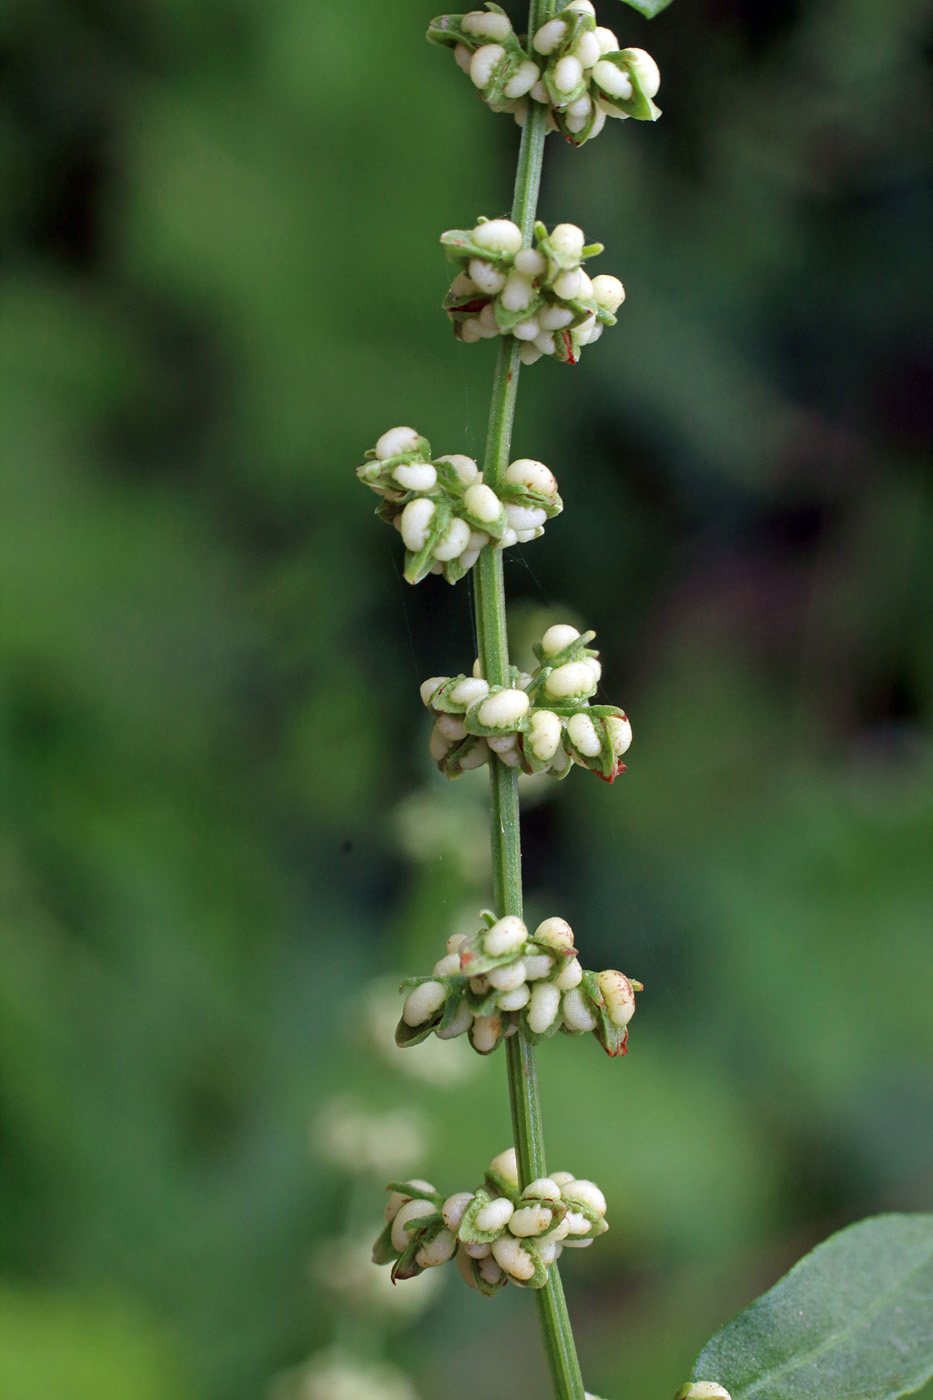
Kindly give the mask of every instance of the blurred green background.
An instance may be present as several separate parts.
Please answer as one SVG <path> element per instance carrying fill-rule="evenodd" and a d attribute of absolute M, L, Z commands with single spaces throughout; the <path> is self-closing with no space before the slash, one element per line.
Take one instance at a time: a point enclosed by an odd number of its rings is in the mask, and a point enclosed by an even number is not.
<path fill-rule="evenodd" d="M 452 1191 L 471 1184 L 509 1135 L 503 1058 L 458 1060 L 448 1080 L 372 1049 L 370 979 L 428 970 L 460 917 L 487 902 L 482 776 L 449 786 L 431 768 L 417 686 L 426 675 L 470 669 L 469 586 L 401 583 L 398 539 L 377 522 L 352 470 L 387 426 L 413 423 L 439 452 L 481 453 L 494 349 L 455 344 L 439 307 L 449 276 L 438 233 L 508 209 L 518 128 L 484 109 L 450 59 L 421 38 L 435 7 L 359 0 L 7 0 L 0 11 L 0 776 L 0 1400 L 263 1400 L 276 1376 L 335 1339 L 393 1357 L 426 1400 L 540 1400 L 545 1388 L 531 1300 L 514 1288 L 486 1302 L 453 1279 L 409 1330 L 337 1313 L 314 1254 L 329 1237 L 379 1221 L 379 1171 L 351 1186 L 315 1127 L 337 1094 L 373 1111 L 412 1105 L 424 1114 L 429 1147 L 412 1169 Z M 581 771 L 528 800 L 525 839 L 530 916 L 561 913 L 573 924 L 590 966 L 618 966 L 646 982 L 626 1061 L 608 1062 L 594 1041 L 549 1043 L 540 1053 L 551 1164 L 599 1180 L 610 1199 L 612 1233 L 563 1269 L 590 1388 L 615 1400 L 665 1400 L 708 1335 L 817 1240 L 864 1213 L 929 1207 L 933 633 L 933 512 L 923 455 L 933 384 L 929 331 L 930 8 L 921 0 L 680 0 L 650 25 L 624 6 L 598 0 L 599 19 L 661 63 L 660 124 L 615 123 L 580 152 L 550 139 L 540 214 L 581 223 L 629 292 L 618 326 L 574 369 L 544 361 L 524 373 L 513 454 L 544 458 L 556 471 L 567 510 L 540 541 L 506 556 L 517 650 L 555 617 L 597 629 L 607 697 L 634 717 L 629 772 L 610 789 Z"/>

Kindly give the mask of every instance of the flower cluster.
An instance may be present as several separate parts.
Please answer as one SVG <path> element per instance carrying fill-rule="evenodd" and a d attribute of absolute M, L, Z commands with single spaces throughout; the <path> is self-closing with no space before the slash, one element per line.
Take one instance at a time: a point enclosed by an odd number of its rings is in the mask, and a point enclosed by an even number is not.
<path fill-rule="evenodd" d="M 606 1230 L 604 1193 L 593 1182 L 574 1178 L 568 1171 L 537 1179 L 520 1191 L 515 1150 L 510 1148 L 492 1160 L 481 1187 L 474 1192 L 460 1192 L 444 1199 L 428 1181 L 390 1182 L 385 1227 L 374 1245 L 373 1258 L 377 1264 L 392 1263 L 392 1280 L 411 1278 L 454 1257 L 466 1282 L 488 1297 L 509 1281 L 539 1289 L 547 1282 L 547 1270 L 565 1247 L 585 1247 Z"/>
<path fill-rule="evenodd" d="M 582 261 L 603 251 L 602 244 L 585 245 L 583 230 L 569 223 L 557 224 L 550 234 L 543 222 L 534 224 L 534 247 L 524 247 L 520 228 L 509 219 L 481 219 L 472 230 L 450 230 L 440 236 L 448 258 L 461 267 L 443 303 L 459 338 L 468 342 L 510 334 L 521 342 L 521 362 L 531 364 L 546 354 L 566 363 L 576 364 L 583 346 L 598 340 L 605 326 L 616 323 L 615 314 L 626 296 L 621 281 L 604 273 L 591 279 L 582 267 Z"/>
<path fill-rule="evenodd" d="M 497 4 L 487 3 L 486 10 L 437 17 L 428 28 L 428 40 L 453 50 L 454 56 L 492 110 L 512 113 L 519 125 L 524 125 L 530 101 L 547 106 L 550 129 L 558 130 L 577 147 L 600 133 L 608 117 L 656 121 L 661 111 L 652 101 L 661 84 L 657 64 L 642 48 L 621 48 L 613 31 L 597 25 L 592 0 L 573 0 L 557 14 L 539 27 L 527 47 L 514 32 L 510 20 Z"/>
<path fill-rule="evenodd" d="M 558 624 L 549 628 L 534 649 L 540 664 L 531 675 L 512 668 L 509 686 L 491 686 L 479 673 L 478 662 L 472 676 L 431 677 L 421 685 L 421 698 L 436 720 L 428 746 L 441 771 L 451 779 L 494 758 L 527 774 L 545 772 L 561 779 L 576 762 L 611 783 L 625 768 L 622 757 L 632 741 L 632 728 L 625 713 L 616 707 L 590 704 L 602 674 L 597 653 L 586 646 L 595 633 L 581 634 L 570 625 Z"/>
<path fill-rule="evenodd" d="M 410 988 L 396 1032 L 396 1042 L 403 1047 L 419 1043 L 432 1033 L 446 1041 L 466 1033 L 478 1054 L 490 1054 L 508 1037 L 518 1032 L 534 1045 L 559 1031 L 576 1036 L 592 1032 L 611 1057 L 626 1054 L 629 1022 L 635 1011 L 635 992 L 643 987 L 617 970 L 587 971 L 580 964 L 570 925 L 560 917 L 547 918 L 531 934 L 523 920 L 515 915 L 502 917 L 483 911 L 484 926 L 474 935 L 455 934 L 447 941 L 447 955 L 435 964 L 431 977 L 408 978 L 401 986 Z"/>
<path fill-rule="evenodd" d="M 486 484 L 475 460 L 459 453 L 432 459 L 430 443 L 410 427 L 400 426 L 384 432 L 357 471 L 357 477 L 383 499 L 376 513 L 399 530 L 406 548 L 404 576 L 411 583 L 417 583 L 429 573 L 442 573 L 449 583 L 456 583 L 474 565 L 481 549 L 490 543 L 503 548 L 539 537 L 544 531 L 544 521 L 560 513 L 563 508 L 555 477 L 543 463 L 528 458 L 512 461 L 495 491 Z"/>

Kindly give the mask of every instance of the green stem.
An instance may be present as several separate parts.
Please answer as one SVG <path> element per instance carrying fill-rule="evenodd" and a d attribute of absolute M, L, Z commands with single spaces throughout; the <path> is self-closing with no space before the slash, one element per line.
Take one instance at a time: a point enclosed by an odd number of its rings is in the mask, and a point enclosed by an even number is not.
<path fill-rule="evenodd" d="M 518 772 L 493 758 L 491 762 L 490 831 L 494 901 L 497 914 L 523 915 Z M 505 1043 L 513 1133 L 522 1185 L 547 1174 L 534 1047 L 516 1033 Z M 508 685 L 509 669 L 502 549 L 486 547 L 477 562 L 475 580 L 475 612 L 482 673 L 491 684 Z M 549 1268 L 547 1285 L 534 1291 L 556 1400 L 584 1400 L 582 1379 L 562 1286 L 556 1264 Z M 484 463 L 484 481 L 495 489 L 508 464 L 520 368 L 519 345 L 513 336 L 503 336 L 500 341 L 492 395 Z M 546 110 L 541 104 L 531 103 L 522 134 L 511 218 L 521 227 L 525 243 L 529 245 L 534 224 L 546 133 Z M 550 0 L 532 0 L 528 31 L 532 34 L 550 12 Z"/>

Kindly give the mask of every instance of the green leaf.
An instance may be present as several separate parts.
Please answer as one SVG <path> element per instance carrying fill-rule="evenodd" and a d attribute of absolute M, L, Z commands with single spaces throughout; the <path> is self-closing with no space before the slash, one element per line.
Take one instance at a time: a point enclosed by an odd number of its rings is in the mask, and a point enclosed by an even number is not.
<path fill-rule="evenodd" d="M 623 0 L 623 2 L 629 5 L 645 17 L 650 19 L 653 18 L 668 6 L 673 0 Z"/>
<path fill-rule="evenodd" d="M 701 1352 L 694 1369 L 694 1380 L 717 1381 L 729 1390 L 733 1400 L 887 1400 L 916 1391 L 933 1375 L 933 1335 L 929 1326 L 933 1302 L 933 1215 L 891 1215 L 870 1218 L 837 1233 L 798 1263 L 776 1286 L 731 1321 Z"/>

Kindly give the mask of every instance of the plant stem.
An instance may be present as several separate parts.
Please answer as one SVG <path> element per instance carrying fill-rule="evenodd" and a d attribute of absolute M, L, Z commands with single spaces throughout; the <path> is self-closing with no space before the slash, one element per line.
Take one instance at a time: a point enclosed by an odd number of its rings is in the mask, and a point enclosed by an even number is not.
<path fill-rule="evenodd" d="M 522 916 L 522 890 L 518 772 L 493 757 L 490 766 L 490 830 L 494 901 L 497 914 Z M 534 1047 L 516 1033 L 505 1042 L 513 1133 L 521 1185 L 547 1174 Z M 509 669 L 502 550 L 487 546 L 482 551 L 476 567 L 475 610 L 482 674 L 491 684 L 508 685 Z M 547 1284 L 535 1294 L 556 1400 L 584 1400 L 582 1378 L 557 1265 L 549 1267 Z M 484 481 L 495 489 L 508 464 L 520 366 L 518 342 L 510 335 L 501 338 L 492 395 L 484 463 Z M 541 104 L 531 103 L 522 133 L 511 219 L 520 226 L 526 244 L 530 243 L 535 217 L 546 133 L 546 110 Z M 550 12 L 550 0 L 532 0 L 528 33 L 533 33 Z"/>

